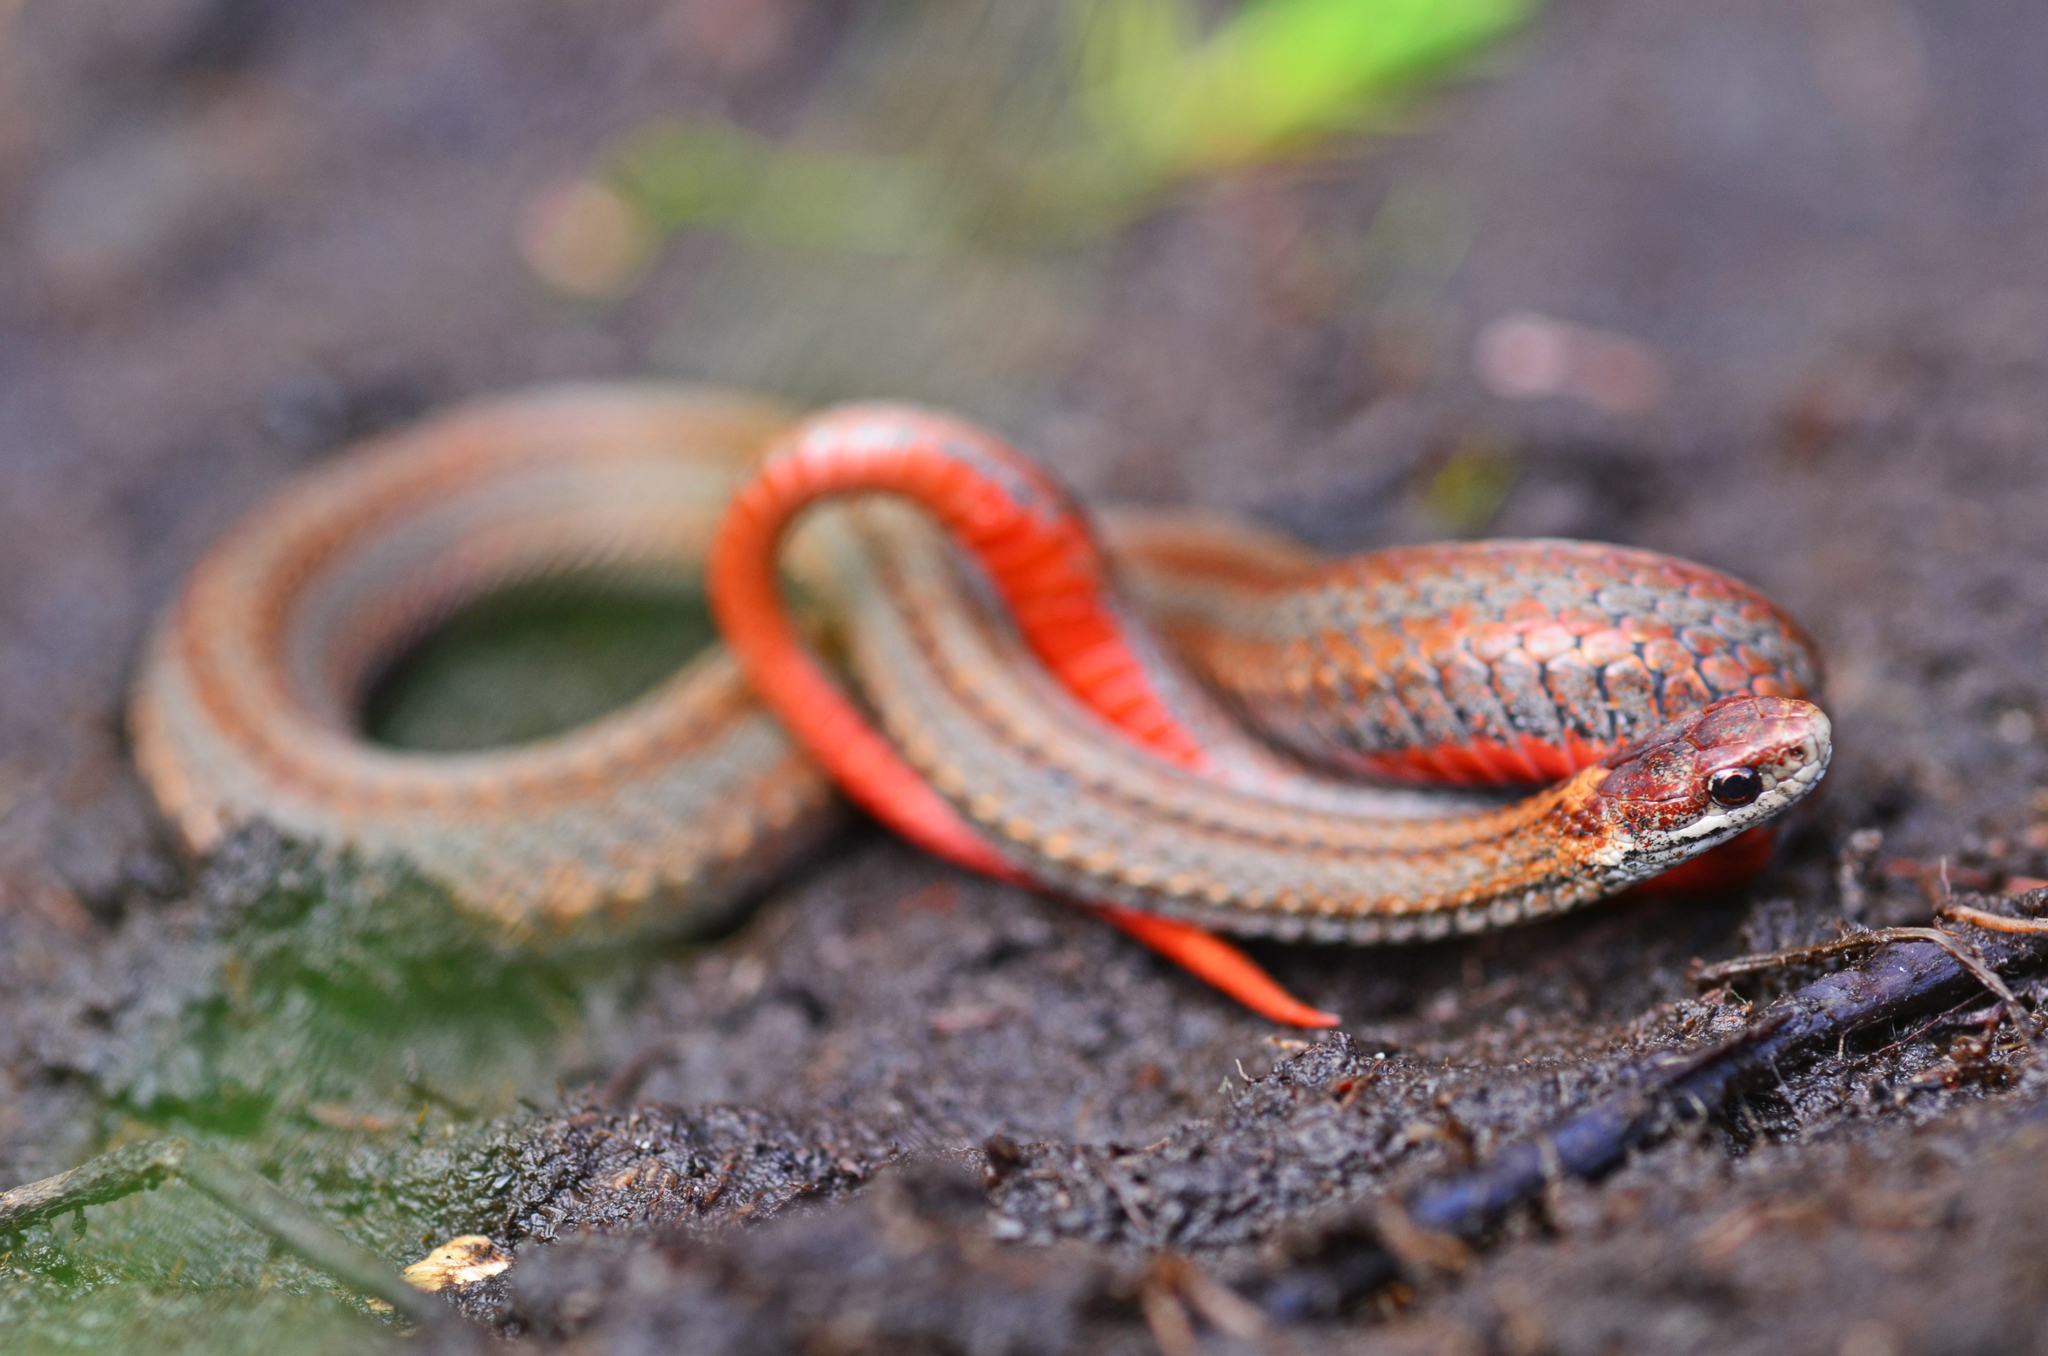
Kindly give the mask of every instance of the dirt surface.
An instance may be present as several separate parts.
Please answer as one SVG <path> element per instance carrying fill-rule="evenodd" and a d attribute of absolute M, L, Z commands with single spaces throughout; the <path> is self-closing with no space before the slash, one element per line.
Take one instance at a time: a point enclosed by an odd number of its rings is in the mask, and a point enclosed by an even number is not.
<path fill-rule="evenodd" d="M 0 1183 L 30 1180 L 160 1130 L 189 1134 L 250 1165 L 399 1266 L 456 1233 L 488 1234 L 516 1263 L 460 1295 L 466 1315 L 539 1351 L 932 1351 L 1967 1352 L 2048 1347 L 2042 1093 L 2029 1027 L 1918 1026 L 1820 1057 L 1596 1184 L 1563 1182 L 1479 1250 L 1364 1294 L 1343 1280 L 1355 1240 L 1388 1227 L 1375 1203 L 1588 1104 L 1635 1058 L 1738 1030 L 1775 980 L 1697 995 L 1686 963 L 1833 935 L 1833 920 L 1922 921 L 1935 863 L 1977 889 L 2048 874 L 2048 275 L 2048 11 L 2026 5 L 1572 0 L 1373 149 L 1184 186 L 1126 229 L 1058 257 L 1006 257 L 978 292 L 944 270 L 783 254 L 685 231 L 623 301 L 568 303 L 534 280 L 515 244 L 535 200 L 648 118 L 690 110 L 782 136 L 861 100 L 843 73 L 888 47 L 890 10 L 778 0 L 447 0 L 335 7 L 276 0 L 35 0 L 0 8 L 0 1097 Z M 791 877 L 731 936 L 629 955 L 530 956 L 482 934 L 402 871 L 332 868 L 258 830 L 196 866 L 169 850 L 122 748 L 123 686 L 149 619 L 205 544 L 266 491 L 355 436 L 457 398 L 568 377 L 652 374 L 739 382 L 805 401 L 856 393 L 944 398 L 1040 450 L 1087 494 L 1248 509 L 1334 548 L 1452 533 L 1577 534 L 1668 549 L 1751 579 L 1802 617 L 1827 652 L 1838 750 L 1824 796 L 1762 880 L 1722 898 L 1626 904 L 1515 933 L 1395 952 L 1262 948 L 1260 959 L 1345 1028 L 1306 1044 L 1259 1022 L 1060 904 L 958 875 L 864 829 Z M 176 1183 L 0 1245 L 0 1316 L 29 1349 L 360 1350 L 397 1330 Z M 1526 309 L 1629 337 L 1662 378 L 1653 400 L 1507 399 L 1471 356 L 1482 325 Z M 1862 829 L 1884 835 L 1846 875 L 1834 863 Z"/>

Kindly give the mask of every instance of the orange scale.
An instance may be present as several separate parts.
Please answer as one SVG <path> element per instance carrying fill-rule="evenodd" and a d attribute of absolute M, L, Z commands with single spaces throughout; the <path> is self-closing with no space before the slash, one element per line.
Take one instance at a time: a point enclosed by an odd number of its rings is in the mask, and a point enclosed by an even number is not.
<path fill-rule="evenodd" d="M 1693 656 L 1677 641 L 1669 637 L 1649 639 L 1642 647 L 1642 661 L 1652 673 L 1665 673 L 1690 672 L 1694 666 Z"/>
<path fill-rule="evenodd" d="M 1101 681 L 1111 676 L 1143 668 L 1118 637 L 1104 638 L 1097 636 L 1084 643 L 1077 643 L 1062 653 L 1058 666 L 1061 675 L 1068 681 L 1085 685 Z"/>
<path fill-rule="evenodd" d="M 1156 699 L 1144 671 L 1133 665 L 1122 670 L 1103 672 L 1081 686 L 1077 694 L 1100 713 L 1119 723 L 1122 715 Z"/>
<path fill-rule="evenodd" d="M 1334 677 L 1324 690 L 1340 697 L 1352 692 L 1389 691 L 1394 687 L 1396 668 L 1360 662 L 1333 668 Z"/>
<path fill-rule="evenodd" d="M 1578 769 L 1567 750 L 1531 735 L 1523 734 L 1519 741 L 1520 764 L 1534 770 L 1533 781 L 1549 781 L 1568 776 Z"/>
<path fill-rule="evenodd" d="M 1415 762 L 1426 771 L 1430 780 L 1457 785 L 1466 772 L 1448 746 L 1437 745 L 1415 750 L 1412 756 Z"/>
<path fill-rule="evenodd" d="M 1709 628 L 1686 628 L 1679 633 L 1679 639 L 1692 653 L 1702 656 L 1724 652 L 1730 648 L 1731 643 L 1725 634 Z"/>
<path fill-rule="evenodd" d="M 1369 774 L 1385 779 L 1409 783 L 1435 783 L 1440 779 L 1431 759 L 1423 757 L 1417 750 L 1373 753 L 1361 755 L 1359 763 Z"/>
<path fill-rule="evenodd" d="M 1502 621 L 1518 630 L 1553 622 L 1553 613 L 1539 600 L 1532 597 L 1523 597 L 1502 610 Z"/>
<path fill-rule="evenodd" d="M 1470 636 L 1469 647 L 1472 655 L 1491 666 L 1510 652 L 1519 648 L 1521 643 L 1520 637 L 1513 627 L 1495 621 L 1481 626 Z M 1628 650 L 1634 650 L 1632 643 Z"/>
<path fill-rule="evenodd" d="M 1099 580 L 1076 568 L 1075 563 L 1062 557 L 1036 562 L 1021 568 L 990 572 L 1000 591 L 1014 605 L 1029 605 L 1040 600 L 1055 602 L 1077 599 L 1099 610 L 1102 585 Z"/>
<path fill-rule="evenodd" d="M 1597 593 L 1600 588 L 1611 581 L 1611 573 L 1591 564 L 1579 564 L 1567 568 L 1561 572 L 1564 578 L 1588 594 Z"/>
<path fill-rule="evenodd" d="M 1440 672 L 1449 670 L 1469 662 L 1471 657 L 1465 643 L 1468 637 L 1461 635 L 1447 638 L 1442 646 L 1428 650 L 1421 657 L 1429 664 Z"/>
<path fill-rule="evenodd" d="M 1036 633 L 1042 628 L 1054 630 L 1079 626 L 1091 626 L 1109 633 L 1113 629 L 1100 612 L 1084 595 L 1069 593 L 1050 597 L 1036 597 L 1014 608 L 1013 613 L 1020 630 Z"/>
<path fill-rule="evenodd" d="M 1672 717 L 1702 708 L 1713 700 L 1714 694 L 1696 671 L 1689 669 L 1669 674 L 1664 683 L 1665 715 Z"/>
<path fill-rule="evenodd" d="M 1403 620 L 1400 628 L 1409 641 L 1408 648 L 1416 655 L 1435 655 L 1455 650 L 1463 637 L 1463 628 L 1446 618 L 1409 618 Z"/>
<path fill-rule="evenodd" d="M 1503 768 L 1495 741 L 1476 740 L 1457 746 L 1442 746 L 1429 750 L 1426 762 L 1418 754 L 1412 755 L 1420 767 L 1406 774 L 1404 779 L 1421 784 L 1439 786 L 1479 787 L 1499 785 L 1520 779 L 1520 771 Z"/>
<path fill-rule="evenodd" d="M 1339 633 L 1328 633 L 1326 642 L 1333 653 L 1342 654 L 1348 652 L 1356 656 L 1363 666 L 1382 671 L 1396 668 L 1410 656 L 1412 649 L 1404 637 L 1393 630 L 1375 627 L 1360 629 L 1349 636 Z"/>
<path fill-rule="evenodd" d="M 1675 628 L 1667 622 L 1650 616 L 1630 616 L 1620 620 L 1620 629 L 1638 643 L 1675 635 Z"/>
<path fill-rule="evenodd" d="M 961 531 L 974 548 L 985 568 L 997 573 L 1036 567 L 1062 553 L 1068 544 L 1058 535 L 1024 514 L 979 502 L 963 506 Z"/>
<path fill-rule="evenodd" d="M 1776 672 L 1779 666 L 1776 662 L 1747 646 L 1737 646 L 1736 657 L 1751 675 L 1762 675 Z"/>
<path fill-rule="evenodd" d="M 1703 575 L 1683 575 L 1667 568 L 1667 573 L 1675 584 L 1679 585 L 1684 593 L 1698 600 L 1710 603 L 1727 599 L 1731 593 L 1720 579 Z"/>
<path fill-rule="evenodd" d="M 1579 650 L 1588 663 L 1598 669 L 1636 654 L 1636 642 L 1625 632 L 1617 628 L 1609 627 L 1581 636 Z"/>
<path fill-rule="evenodd" d="M 1470 743 L 1443 747 L 1439 752 L 1439 763 L 1446 768 L 1446 780 L 1455 785 L 1486 785 L 1497 779 L 1496 766 Z"/>
<path fill-rule="evenodd" d="M 1761 696 L 1792 697 L 1804 695 L 1803 690 L 1795 691 L 1793 687 L 1773 675 L 1760 675 L 1750 681 L 1749 689 L 1754 695 Z"/>
<path fill-rule="evenodd" d="M 1731 657 L 1723 654 L 1711 654 L 1702 659 L 1698 666 L 1700 674 L 1718 691 L 1726 693 L 1736 693 L 1747 689 L 1751 679 L 1749 671 Z"/>
<path fill-rule="evenodd" d="M 1577 648 L 1577 639 L 1570 630 L 1554 623 L 1532 629 L 1524 638 L 1524 649 L 1536 663 L 1542 664 Z"/>
<path fill-rule="evenodd" d="M 1611 696 L 1623 692 L 1632 693 L 1646 691 L 1652 686 L 1652 679 L 1642 660 L 1633 653 L 1605 667 L 1602 672 L 1602 680 Z"/>
<path fill-rule="evenodd" d="M 1581 637 L 1612 628 L 1613 620 L 1607 613 L 1591 607 L 1574 607 L 1565 610 L 1558 615 L 1558 622 L 1576 636 Z"/>
<path fill-rule="evenodd" d="M 1612 741 L 1590 741 L 1573 731 L 1566 736 L 1565 751 L 1570 761 L 1570 768 L 1563 775 L 1570 775 L 1597 762 L 1614 748 Z"/>

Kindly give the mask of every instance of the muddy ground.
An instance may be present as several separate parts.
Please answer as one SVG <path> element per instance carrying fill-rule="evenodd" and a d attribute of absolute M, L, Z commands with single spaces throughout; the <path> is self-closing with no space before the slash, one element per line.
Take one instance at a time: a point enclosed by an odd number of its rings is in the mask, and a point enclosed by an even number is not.
<path fill-rule="evenodd" d="M 1180 186 L 1123 228 L 1062 252 L 916 265 L 774 252 L 705 230 L 681 233 L 622 301 L 566 302 L 536 281 L 515 243 L 533 201 L 650 117 L 691 111 L 778 136 L 902 116 L 857 79 L 914 9 L 774 0 L 431 0 L 336 7 L 277 0 L 32 0 L 0 11 L 0 1183 L 23 1182 L 157 1132 L 179 1131 L 253 1167 L 396 1265 L 455 1233 L 486 1233 L 517 1262 L 460 1298 L 465 1314 L 535 1350 L 914 1351 L 1981 1352 L 2048 1347 L 2047 1083 L 2030 1027 L 1915 1026 L 1807 1060 L 1705 1126 L 1667 1136 L 1600 1183 L 1562 1183 L 1468 1258 L 1369 1294 L 1345 1288 L 1344 1260 L 1383 1199 L 1589 1103 L 1636 1057 L 1736 1029 L 1775 980 L 1700 996 L 1686 964 L 1929 914 L 1928 867 L 1983 889 L 2048 873 L 2048 527 L 2048 9 L 1980 2 L 1571 0 L 1368 147 Z M 1335 548 L 1448 533 L 1577 534 L 1663 548 L 1734 571 L 1789 605 L 1825 647 L 1838 752 L 1822 801 L 1762 880 L 1718 899 L 1631 903 L 1516 933 L 1393 952 L 1265 947 L 1260 958 L 1345 1028 L 1299 1043 L 1054 902 L 961 876 L 861 828 L 787 880 L 731 935 L 627 955 L 530 956 L 477 933 L 426 884 L 384 867 L 336 869 L 258 830 L 201 865 L 169 849 L 123 751 L 123 688 L 148 620 L 204 545 L 265 491 L 359 435 L 456 399 L 547 380 L 622 374 L 736 381 L 804 401 L 867 393 L 946 399 L 1041 450 L 1087 494 L 1246 509 Z M 361 1350 L 399 1331 L 177 1182 L 0 1245 L 0 1343 L 27 1349 Z M 1470 361 L 1481 325 L 1528 309 L 1633 338 L 1663 373 L 1655 403 L 1499 397 Z M 1846 892 L 1835 863 L 1859 829 L 1883 840 Z M 1249 1332 L 1220 1284 L 1272 1316 Z"/>

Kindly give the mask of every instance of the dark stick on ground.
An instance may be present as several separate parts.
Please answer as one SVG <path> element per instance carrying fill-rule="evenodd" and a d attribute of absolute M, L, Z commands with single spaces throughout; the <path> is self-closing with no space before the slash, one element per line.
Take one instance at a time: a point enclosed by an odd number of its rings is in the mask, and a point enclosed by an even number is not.
<path fill-rule="evenodd" d="M 1773 953 L 1738 958 L 1716 965 L 1697 968 L 1691 978 L 1703 987 L 1754 974 L 1811 964 L 1839 955 L 1862 950 L 1866 951 L 1897 942 L 1922 941 L 1942 947 L 1970 972 L 1971 977 L 2009 1006 L 2018 1001 L 1992 968 L 1978 960 L 1973 947 L 1937 927 L 1892 927 L 1849 934 L 1834 940 Z M 2022 925 L 1995 929 L 2018 932 L 2030 930 Z M 1997 917 L 1974 910 L 1966 911 L 1981 918 Z M 1974 921 L 1960 913 L 1961 921 Z M 2008 920 L 2021 925 L 2025 920 Z"/>
<path fill-rule="evenodd" d="M 1550 1130 L 1512 1142 L 1474 1169 L 1424 1186 L 1406 1202 L 1405 1223 L 1416 1230 L 1471 1242 L 1497 1228 L 1516 1207 L 1537 1198 L 1558 1178 L 1596 1179 L 1620 1166 L 1629 1154 L 1683 1124 L 1721 1112 L 1741 1091 L 1769 1082 L 1798 1057 L 1877 1027 L 1948 1008 L 1983 986 L 1977 969 L 2025 969 L 2048 955 L 2048 935 L 1983 934 L 1966 960 L 1956 937 L 1942 944 L 1918 939 L 1891 942 L 1856 966 L 1819 978 L 1777 1001 L 1742 1033 L 1709 1049 L 1650 1060 L 1622 1074 L 1623 1089 Z M 1264 1308 L 1281 1319 L 1328 1311 L 1395 1280 L 1401 1274 L 1405 1251 L 1382 1230 L 1359 1247 L 1335 1250 L 1273 1277 L 1261 1297 Z"/>
<path fill-rule="evenodd" d="M 418 1325 L 430 1326 L 449 1322 L 454 1316 L 444 1303 L 411 1286 L 376 1255 L 349 1240 L 260 1177 L 226 1165 L 182 1139 L 173 1137 L 123 1147 L 64 1173 L 0 1193 L 0 1235 L 19 1232 L 34 1225 L 156 1187 L 175 1176 L 349 1289 L 382 1301 Z"/>

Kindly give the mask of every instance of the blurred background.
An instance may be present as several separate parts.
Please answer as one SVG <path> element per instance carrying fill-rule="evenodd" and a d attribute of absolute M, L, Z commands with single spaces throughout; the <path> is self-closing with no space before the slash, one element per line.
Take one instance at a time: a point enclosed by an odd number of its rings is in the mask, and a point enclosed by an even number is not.
<path fill-rule="evenodd" d="M 1719 479 L 1727 457 L 1796 423 L 1816 440 L 1882 364 L 1860 361 L 1931 306 L 1962 298 L 1986 326 L 2026 326 L 2044 201 L 2041 21 L 2024 9 L 1846 0 L 1692 8 L 1650 0 L 1261 1 L 1245 7 L 1192 0 L 898 0 L 583 0 L 579 3 L 333 7 L 293 0 L 15 1 L 0 12 L 0 505 L 0 725 L 11 768 L 92 766 L 140 627 L 202 545 L 273 484 L 348 440 L 462 396 L 574 376 L 658 375 L 749 386 L 805 403 L 857 395 L 931 399 L 993 422 L 1094 496 L 1212 503 L 1264 514 L 1328 546 L 1483 531 L 1638 536 L 1649 501 Z M 117 865 L 90 831 L 72 873 L 103 892 Z"/>
<path fill-rule="evenodd" d="M 1898 851 L 1961 854 L 2038 829 L 2048 494 L 2048 7 L 1979 0 L 757 0 L 0 0 L 0 964 L 11 1092 L 0 1087 L 0 1160 L 9 1183 L 66 1165 L 124 1130 L 177 1122 L 133 1082 L 166 1046 L 112 1059 L 80 1033 L 92 968 L 131 921 L 190 890 L 125 762 L 120 707 L 140 636 L 203 546 L 273 486 L 357 438 L 460 399 L 544 381 L 641 375 L 746 386 L 802 403 L 884 395 L 939 402 L 995 425 L 1095 499 L 1190 502 L 1254 513 L 1332 549 L 1446 536 L 1583 534 L 1699 557 L 1762 585 L 1810 623 L 1828 650 L 1842 748 L 1826 831 L 1881 821 Z M 609 1055 L 548 1048 L 472 1102 L 496 1112 Z M 584 1019 L 546 1018 L 541 1046 Z"/>

